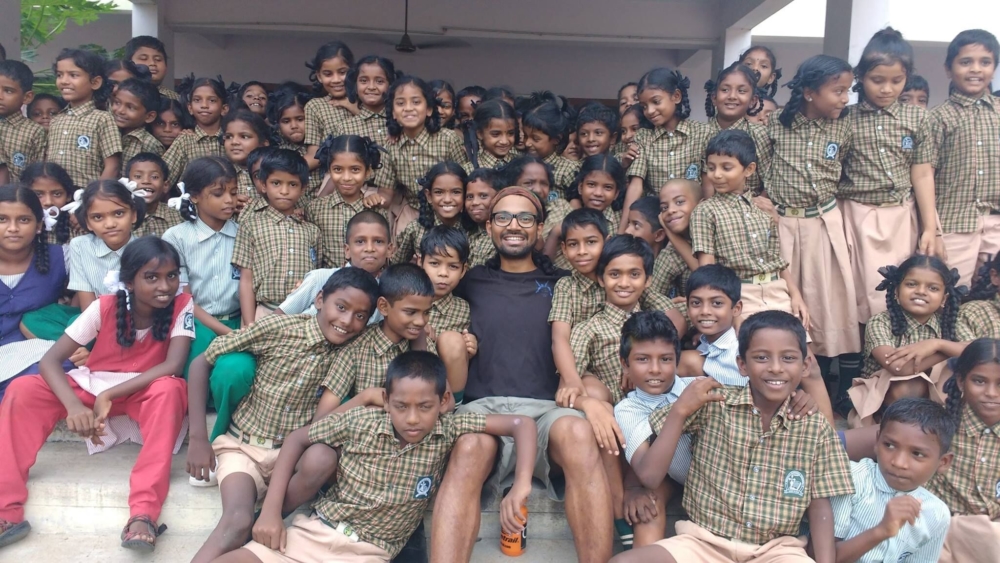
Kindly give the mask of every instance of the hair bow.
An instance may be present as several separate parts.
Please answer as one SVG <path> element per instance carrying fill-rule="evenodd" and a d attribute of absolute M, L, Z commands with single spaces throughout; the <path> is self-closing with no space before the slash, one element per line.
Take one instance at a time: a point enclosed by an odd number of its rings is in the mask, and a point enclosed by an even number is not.
<path fill-rule="evenodd" d="M 124 283 L 120 281 L 120 270 L 109 270 L 103 280 L 103 284 L 109 293 L 115 293 L 118 291 L 125 291 L 126 287 Z"/>
<path fill-rule="evenodd" d="M 143 188 L 138 188 L 138 184 L 133 180 L 128 179 L 123 177 L 118 180 L 119 183 L 124 186 L 132 193 L 133 197 L 137 197 L 145 199 L 145 197 L 151 193 L 150 191 Z"/>
<path fill-rule="evenodd" d="M 60 209 L 68 213 L 75 213 L 78 208 L 82 205 L 83 190 L 77 190 L 74 194 L 71 202 L 61 207 Z"/>
<path fill-rule="evenodd" d="M 52 206 L 43 210 L 43 220 L 46 231 L 52 231 L 58 222 L 58 218 L 60 214 L 60 207 Z"/>
<path fill-rule="evenodd" d="M 898 267 L 894 265 L 888 265 L 890 266 L 885 266 L 878 269 L 878 273 L 883 276 L 883 279 L 876 288 L 876 291 L 886 291 L 894 287 L 897 282 L 897 277 Z"/>
<path fill-rule="evenodd" d="M 168 207 L 170 207 L 178 211 L 180 211 L 184 200 L 185 201 L 190 200 L 190 195 L 186 191 L 184 182 L 178 182 L 177 186 L 180 191 L 181 195 L 178 197 L 173 198 L 169 198 L 167 202 Z"/>

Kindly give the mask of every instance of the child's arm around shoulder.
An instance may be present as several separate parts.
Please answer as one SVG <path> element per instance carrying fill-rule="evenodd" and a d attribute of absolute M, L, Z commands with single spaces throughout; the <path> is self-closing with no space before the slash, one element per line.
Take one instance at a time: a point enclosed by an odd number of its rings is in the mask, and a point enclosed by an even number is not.
<path fill-rule="evenodd" d="M 638 460 L 633 456 L 632 467 L 643 486 L 649 489 L 656 489 L 664 479 L 671 463 L 679 440 L 684 430 L 694 424 L 692 417 L 708 403 L 725 401 L 725 396 L 719 392 L 723 386 L 714 379 L 707 377 L 699 377 L 685 388 L 676 402 L 653 413 L 650 418 L 651 425 L 656 431 L 655 419 L 667 414 L 656 440 Z"/>
<path fill-rule="evenodd" d="M 699 267 L 716 263 L 716 253 L 717 245 L 714 215 L 710 209 L 711 204 L 707 199 L 697 204 L 690 217 L 689 230 L 691 237 L 692 254 L 697 258 Z"/>
<path fill-rule="evenodd" d="M 537 452 L 537 428 L 534 420 L 530 417 L 513 415 L 486 415 L 485 420 L 485 433 L 497 436 L 513 436 L 517 455 L 514 484 L 501 504 L 500 513 L 502 528 L 506 533 L 518 533 L 523 529 L 525 523 L 521 514 L 521 507 L 525 506 L 532 487 L 532 478 Z"/>
<path fill-rule="evenodd" d="M 802 431 L 811 433 L 814 424 L 817 432 L 811 434 L 814 450 L 811 468 L 806 472 L 812 483 L 810 490 L 811 500 L 807 511 L 810 521 L 814 557 L 817 562 L 834 562 L 836 557 L 833 510 L 830 498 L 854 494 L 855 490 L 851 466 L 846 453 L 832 426 L 821 417 L 808 417 L 798 424 L 802 424 Z"/>

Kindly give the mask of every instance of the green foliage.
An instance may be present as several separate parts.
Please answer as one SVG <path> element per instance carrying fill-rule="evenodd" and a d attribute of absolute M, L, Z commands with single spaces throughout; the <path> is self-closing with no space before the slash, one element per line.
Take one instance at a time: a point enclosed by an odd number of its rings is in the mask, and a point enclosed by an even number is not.
<path fill-rule="evenodd" d="M 92 0 L 21 0 L 21 59 L 28 63 L 35 62 L 38 47 L 43 45 L 65 30 L 68 23 L 72 21 L 78 25 L 83 25 L 97 20 L 99 16 L 114 10 L 114 5 L 111 1 L 104 2 Z M 54 75 L 50 68 L 35 72 L 34 91 L 59 95 L 54 83 Z M 121 57 L 123 48 L 110 53 L 103 47 L 95 44 L 81 45 L 80 48 L 96 52 L 106 58 Z"/>

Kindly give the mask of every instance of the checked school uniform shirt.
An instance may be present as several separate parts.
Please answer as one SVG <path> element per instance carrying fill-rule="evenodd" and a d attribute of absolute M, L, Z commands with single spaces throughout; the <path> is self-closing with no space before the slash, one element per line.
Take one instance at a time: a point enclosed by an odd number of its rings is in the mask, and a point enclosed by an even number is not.
<path fill-rule="evenodd" d="M 93 100 L 75 108 L 67 106 L 51 119 L 48 137 L 47 159 L 60 165 L 67 171 L 76 186 L 84 188 L 91 182 L 100 178 L 104 168 L 104 160 L 123 151 L 121 135 L 110 113 L 96 109 Z"/>
<path fill-rule="evenodd" d="M 389 363 L 399 355 L 410 349 L 410 342 L 404 339 L 397 343 L 390 341 L 382 329 L 382 323 L 370 325 L 354 340 L 336 352 L 330 371 L 336 376 L 322 385 L 343 400 L 350 395 L 355 395 L 369 388 L 384 387 L 386 374 Z"/>
<path fill-rule="evenodd" d="M 546 240 L 554 227 L 561 224 L 563 220 L 573 209 L 569 202 L 561 197 L 553 197 L 550 191 L 550 198 L 543 202 L 545 210 L 545 217 L 541 234 L 542 239 Z M 563 256 L 560 248 L 559 257 Z"/>
<path fill-rule="evenodd" d="M 936 313 L 924 324 L 918 323 L 905 309 L 903 312 L 906 323 L 905 333 L 896 337 L 892 332 L 891 320 L 887 311 L 878 314 L 870 319 L 865 331 L 865 342 L 863 354 L 865 358 L 861 373 L 862 378 L 870 378 L 883 367 L 872 355 L 873 350 L 880 346 L 889 346 L 897 348 L 929 339 L 937 339 L 942 338 L 941 333 L 940 314 Z"/>
<path fill-rule="evenodd" d="M 169 229 L 184 222 L 184 220 L 178 211 L 161 201 L 158 204 L 155 210 L 150 211 L 147 206 L 147 212 L 140 227 L 133 230 L 133 236 L 139 237 L 151 234 L 160 237 Z"/>
<path fill-rule="evenodd" d="M 180 95 L 176 92 L 170 89 L 163 86 L 160 86 L 158 89 L 161 96 L 174 100 L 180 101 Z"/>
<path fill-rule="evenodd" d="M 469 268 L 484 264 L 492 257 L 496 254 L 496 248 L 492 240 L 484 226 L 478 226 L 474 231 L 467 233 L 470 248 L 469 259 Z"/>
<path fill-rule="evenodd" d="M 731 269 L 742 279 L 752 278 L 756 274 L 779 272 L 789 265 L 781 257 L 778 230 L 770 215 L 760 209 L 753 203 L 748 194 L 718 193 L 716 195 L 701 202 L 694 209 L 690 222 L 693 252 L 713 255 L 718 263 Z"/>
<path fill-rule="evenodd" d="M 316 192 L 319 188 L 326 172 L 321 165 L 315 170 L 310 171 L 308 184 L 307 188 L 303 190 L 301 199 L 303 203 L 308 203 L 313 200 Z M 307 152 L 309 147 L 305 144 L 294 144 L 286 142 L 282 142 L 278 147 L 282 149 L 293 150 L 305 158 Z"/>
<path fill-rule="evenodd" d="M 176 185 L 189 162 L 199 158 L 210 156 L 217 156 L 225 158 L 223 147 L 219 135 L 206 133 L 200 126 L 196 126 L 192 135 L 188 133 L 180 134 L 162 156 L 163 160 L 167 163 L 170 173 L 167 185 L 172 186 Z"/>
<path fill-rule="evenodd" d="M 386 146 L 388 139 L 388 133 L 385 109 L 376 113 L 362 106 L 358 115 L 353 116 L 343 123 L 340 134 L 349 134 L 367 137 L 382 147 Z M 384 164 L 388 157 L 384 152 L 381 156 L 382 167 L 373 171 L 374 175 L 370 183 L 375 186 L 388 187 L 393 186 L 393 179 Z"/>
<path fill-rule="evenodd" d="M 316 317 L 305 315 L 269 315 L 246 327 L 216 338 L 204 353 L 209 364 L 214 365 L 221 355 L 236 352 L 249 352 L 255 355 L 257 364 L 254 380 L 248 395 L 240 402 L 233 415 L 233 423 L 245 433 L 281 441 L 287 434 L 309 423 L 314 415 L 318 401 L 317 389 L 321 386 L 330 386 L 338 374 L 332 369 L 335 346 L 323 336 Z"/>
<path fill-rule="evenodd" d="M 929 163 L 935 168 L 935 190 L 937 209 L 944 233 L 970 233 L 975 231 L 979 216 L 1000 206 L 1000 103 L 999 99 L 987 93 L 977 100 L 955 91 L 947 101 L 929 112 L 929 136 L 919 148 L 915 159 L 915 163 Z"/>
<path fill-rule="evenodd" d="M 450 294 L 433 302 L 428 317 L 428 326 L 432 327 L 436 335 L 449 331 L 460 333 L 469 329 L 471 322 L 471 313 L 469 304 L 463 299 Z M 436 340 L 427 338 L 427 351 L 438 354 Z"/>
<path fill-rule="evenodd" d="M 600 311 L 585 321 L 574 326 L 571 333 L 570 344 L 575 360 L 577 372 L 582 375 L 591 374 L 597 377 L 610 391 L 613 406 L 621 401 L 624 395 L 621 388 L 622 368 L 619 358 L 619 349 L 622 327 L 631 314 L 609 303 L 605 303 Z"/>
<path fill-rule="evenodd" d="M 581 166 L 580 162 L 571 160 L 556 153 L 552 153 L 542 161 L 552 166 L 555 184 L 554 188 L 561 194 L 565 194 L 568 187 L 573 184 L 579 171 Z"/>
<path fill-rule="evenodd" d="M 951 514 L 944 503 L 922 486 L 907 492 L 895 490 L 887 483 L 876 462 L 871 459 L 864 459 L 860 462 L 850 462 L 855 494 L 831 497 L 834 519 L 834 537 L 841 539 L 851 539 L 881 524 L 888 502 L 895 497 L 909 495 L 921 502 L 920 511 L 914 525 L 904 524 L 897 535 L 880 543 L 858 559 L 858 563 L 904 562 L 909 563 L 934 563 L 938 561 L 950 522 Z"/>
<path fill-rule="evenodd" d="M 573 269 L 570 274 L 559 279 L 555 285 L 548 320 L 549 324 L 557 321 L 569 323 L 571 328 L 597 314 L 605 302 L 605 290 L 595 281 L 590 279 Z M 651 292 L 647 289 L 642 295 L 639 305 L 644 310 L 663 310 L 676 308 L 675 304 L 668 298 Z"/>
<path fill-rule="evenodd" d="M 320 266 L 327 268 L 340 268 L 346 263 L 345 244 L 347 223 L 358 213 L 365 209 L 362 196 L 353 203 L 346 202 L 338 191 L 334 193 L 311 201 L 306 205 L 306 215 L 308 220 L 319 228 L 321 236 L 320 251 Z M 383 210 L 376 210 L 383 214 Z"/>
<path fill-rule="evenodd" d="M 846 118 L 810 120 L 800 113 L 795 114 L 791 128 L 787 128 L 778 120 L 781 110 L 777 110 L 770 118 L 767 131 L 771 142 L 772 160 L 765 181 L 768 196 L 779 206 L 802 208 L 823 205 L 834 199 L 841 176 L 844 154 L 852 148 L 853 131 L 852 121 Z"/>
<path fill-rule="evenodd" d="M 673 132 L 659 127 L 652 130 L 641 129 L 636 133 L 635 142 L 640 146 L 640 154 L 632 163 L 628 170 L 628 175 L 644 178 L 647 194 L 657 195 L 661 187 L 669 180 L 677 178 L 689 179 L 700 183 L 703 170 L 701 166 L 706 146 L 712 135 L 711 130 L 707 124 L 685 119 L 679 122 Z"/>
<path fill-rule="evenodd" d="M 686 296 L 686 285 L 691 273 L 688 265 L 672 245 L 667 244 L 660 252 L 654 261 L 651 285 L 648 289 L 665 296 L 670 296 L 672 288 L 676 290 L 676 296 Z"/>
<path fill-rule="evenodd" d="M 354 116 L 348 109 L 340 106 L 334 106 L 330 104 L 332 97 L 328 95 L 321 98 L 316 98 L 308 102 L 304 108 L 305 118 L 305 127 L 304 144 L 309 145 L 320 145 L 329 136 L 336 136 L 342 134 L 342 128 L 345 123 Z"/>
<path fill-rule="evenodd" d="M 6 117 L 0 116 L 0 160 L 7 163 L 11 183 L 18 183 L 24 169 L 31 163 L 43 161 L 47 144 L 47 133 L 44 128 L 27 118 L 19 110 Z"/>
<path fill-rule="evenodd" d="M 250 269 L 253 273 L 254 292 L 257 302 L 277 306 L 291 293 L 308 272 L 317 268 L 320 231 L 317 226 L 300 220 L 293 215 L 284 215 L 268 205 L 244 214 L 237 234 L 231 262 L 236 267 Z"/>
<path fill-rule="evenodd" d="M 423 188 L 416 182 L 422 178 L 433 165 L 445 161 L 452 161 L 463 166 L 469 161 L 462 139 L 454 130 L 442 129 L 432 135 L 425 127 L 413 140 L 404 135 L 396 139 L 387 141 L 386 146 L 388 157 L 383 162 L 388 178 L 392 178 L 390 186 L 379 187 L 391 187 L 401 183 L 406 189 L 407 203 L 416 210 L 418 206 L 417 194 Z"/>
<path fill-rule="evenodd" d="M 476 156 L 478 167 L 470 160 L 465 163 L 463 167 L 467 174 L 471 174 L 475 168 L 487 168 L 497 170 L 507 165 L 520 154 L 515 149 L 511 149 L 505 157 L 501 158 L 494 155 L 480 148 Z"/>
<path fill-rule="evenodd" d="M 139 128 L 122 135 L 122 144 L 123 148 L 121 164 L 123 175 L 128 161 L 140 153 L 146 152 L 161 156 L 165 151 L 164 146 L 148 131 L 144 128 Z"/>
<path fill-rule="evenodd" d="M 741 130 L 749 134 L 754 142 L 756 150 L 756 157 L 757 168 L 754 174 L 746 180 L 746 186 L 753 195 L 760 195 L 764 188 L 763 183 L 765 172 L 770 167 L 771 156 L 770 141 L 768 137 L 766 128 L 762 125 L 749 122 L 745 116 L 739 119 L 726 130 Z M 709 129 L 708 140 L 712 139 L 723 130 L 717 117 L 709 119 L 707 125 Z M 707 162 L 707 155 L 702 166 Z"/>
<path fill-rule="evenodd" d="M 878 205 L 901 202 L 909 196 L 912 187 L 910 169 L 915 156 L 929 134 L 929 124 L 926 110 L 920 107 L 896 102 L 883 109 L 876 108 L 865 100 L 850 108 L 850 113 L 845 119 L 851 120 L 854 135 L 852 149 L 846 153 L 843 175 L 837 193 L 838 197 L 869 205 Z"/>
<path fill-rule="evenodd" d="M 743 388 L 725 387 L 721 391 L 726 400 L 708 403 L 685 421 L 684 432 L 693 434 L 693 457 L 683 496 L 683 506 L 693 522 L 720 537 L 761 546 L 780 536 L 798 536 L 802 518 L 812 499 L 854 494 L 848 458 L 834 430 L 822 415 L 818 413 L 799 420 L 787 419 L 788 398 L 771 420 L 769 432 L 763 431 L 758 410 L 753 404 L 750 387 Z M 672 405 L 668 405 L 653 413 L 649 420 L 652 429 L 659 435 Z"/>
<path fill-rule="evenodd" d="M 414 258 L 419 252 L 421 242 L 428 229 L 421 225 L 418 219 L 407 224 L 397 238 L 397 247 L 390 261 L 393 264 L 408 262 Z M 453 227 L 467 235 L 466 230 L 461 221 L 458 219 Z M 434 227 L 443 224 L 439 217 L 434 215 Z"/>
<path fill-rule="evenodd" d="M 442 479 L 448 455 L 457 439 L 464 434 L 485 432 L 486 416 L 477 414 L 448 414 L 440 416 L 432 431 L 418 443 L 401 445 L 395 434 L 388 414 L 381 410 L 357 408 L 346 413 L 330 415 L 311 425 L 309 432 L 309 442 L 326 444 L 340 450 L 338 476 L 336 482 L 323 497 L 316 501 L 314 507 L 320 518 L 329 523 L 345 522 L 364 541 L 380 547 L 394 557 L 399 553 L 423 517 L 431 497 Z"/>
<path fill-rule="evenodd" d="M 953 438 L 952 450 L 955 454 L 953 462 L 946 472 L 935 474 L 925 487 L 946 504 L 953 515 L 986 515 L 993 521 L 1000 519 L 1000 423 L 989 428 L 969 406 L 964 406 L 959 427 Z"/>
<path fill-rule="evenodd" d="M 1000 296 L 995 296 L 990 301 L 983 300 L 971 301 L 962 305 L 959 311 L 956 327 L 956 332 L 959 341 L 973 340 L 979 338 L 1000 338 Z"/>

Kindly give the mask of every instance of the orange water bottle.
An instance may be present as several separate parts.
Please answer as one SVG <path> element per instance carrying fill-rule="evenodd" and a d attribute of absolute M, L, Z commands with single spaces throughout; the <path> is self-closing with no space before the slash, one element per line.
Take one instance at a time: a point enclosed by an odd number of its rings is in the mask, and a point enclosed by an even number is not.
<path fill-rule="evenodd" d="M 513 534 L 508 534 L 501 530 L 500 547 L 503 554 L 510 557 L 516 557 L 520 556 L 525 552 L 527 545 L 527 523 L 528 511 L 526 506 L 521 506 L 521 512 L 524 522 L 524 527 L 519 533 Z M 504 498 L 510 492 L 510 487 L 503 491 Z"/>

